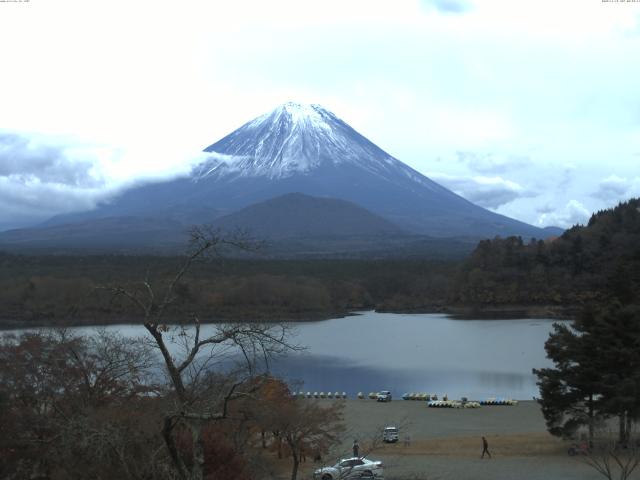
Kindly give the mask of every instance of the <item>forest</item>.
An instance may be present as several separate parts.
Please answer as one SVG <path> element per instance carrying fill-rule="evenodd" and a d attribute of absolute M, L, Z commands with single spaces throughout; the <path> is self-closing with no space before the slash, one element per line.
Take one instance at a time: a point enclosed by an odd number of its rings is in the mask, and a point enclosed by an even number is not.
<path fill-rule="evenodd" d="M 311 320 L 346 314 L 354 310 L 373 309 L 402 309 L 420 311 L 436 308 L 445 304 L 456 263 L 448 261 L 420 260 L 284 260 L 212 259 L 195 264 L 176 290 L 179 300 L 173 307 L 175 313 L 186 306 L 199 311 L 204 321 L 227 320 Z M 157 286 L 167 283 L 171 274 L 180 263 L 182 257 L 164 257 L 111 255 L 77 256 L 44 256 L 0 254 L 0 325 L 105 324 L 136 320 L 136 314 L 123 299 L 113 298 L 99 288 L 116 283 L 142 289 L 145 278 Z"/>
<path fill-rule="evenodd" d="M 557 305 L 569 311 L 576 311 L 587 305 L 617 299 L 625 303 L 632 303 L 638 300 L 640 281 L 640 200 L 634 199 L 610 209 L 594 213 L 586 226 L 574 226 L 558 238 L 525 242 L 520 237 L 499 238 L 481 241 L 469 259 L 462 263 L 457 273 L 449 299 L 452 304 L 476 305 L 488 307 L 494 305 Z"/>
<path fill-rule="evenodd" d="M 446 312 L 467 315 L 498 314 L 500 310 L 565 318 L 574 316 L 583 306 L 615 298 L 628 302 L 637 298 L 640 284 L 640 200 L 633 199 L 614 208 L 595 213 L 585 226 L 574 226 L 559 237 L 541 240 L 512 237 L 482 240 L 468 258 L 462 260 L 421 258 L 349 259 L 275 259 L 214 257 L 196 263 L 176 287 L 177 300 L 172 307 L 176 313 L 187 307 L 199 311 L 203 321 L 238 320 L 249 321 L 316 320 L 365 309 L 398 312 Z M 171 274 L 184 258 L 180 256 L 107 255 L 22 255 L 14 253 L 0 253 L 0 326 L 105 324 L 138 321 L 138 317 L 127 302 L 107 294 L 104 287 L 118 283 L 133 289 L 145 289 L 145 280 L 158 287 L 167 283 Z"/>

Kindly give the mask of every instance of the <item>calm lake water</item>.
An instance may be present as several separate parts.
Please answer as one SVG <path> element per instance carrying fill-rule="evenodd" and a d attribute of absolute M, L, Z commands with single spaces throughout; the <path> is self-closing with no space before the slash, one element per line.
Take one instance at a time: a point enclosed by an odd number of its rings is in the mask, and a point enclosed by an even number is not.
<path fill-rule="evenodd" d="M 351 394 L 389 389 L 398 398 L 405 392 L 425 392 L 441 396 L 446 393 L 451 398 L 467 397 L 477 399 L 498 396 L 520 399 L 530 399 L 539 394 L 531 369 L 552 365 L 545 356 L 544 345 L 554 321 L 545 319 L 501 320 L 455 320 L 446 315 L 434 314 L 397 314 L 365 312 L 356 316 L 313 323 L 299 324 L 296 340 L 299 344 L 309 346 L 307 352 L 280 361 L 273 369 L 290 379 L 304 380 L 304 391 L 346 391 Z"/>
<path fill-rule="evenodd" d="M 289 380 L 304 382 L 299 390 L 310 391 L 345 391 L 352 396 L 359 392 L 391 390 L 398 399 L 405 392 L 425 392 L 441 396 L 446 393 L 451 398 L 465 397 L 479 399 L 496 396 L 519 399 L 529 399 L 539 395 L 531 369 L 552 365 L 545 357 L 544 344 L 552 327 L 553 320 L 541 319 L 503 320 L 455 320 L 442 314 L 399 314 L 363 312 L 353 316 L 316 322 L 294 323 L 296 333 L 293 342 L 308 348 L 304 352 L 292 354 L 273 363 L 271 370 Z M 145 334 L 144 328 L 135 324 L 106 327 L 132 337 Z M 78 332 L 89 333 L 91 329 L 77 328 Z"/>

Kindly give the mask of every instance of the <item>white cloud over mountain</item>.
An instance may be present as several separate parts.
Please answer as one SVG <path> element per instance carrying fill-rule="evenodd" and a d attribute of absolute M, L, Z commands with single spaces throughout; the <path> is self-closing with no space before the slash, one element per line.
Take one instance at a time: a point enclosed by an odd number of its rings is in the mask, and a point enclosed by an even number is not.
<path fill-rule="evenodd" d="M 0 133 L 0 228 L 7 228 L 23 226 L 62 212 L 91 208 L 97 199 L 104 197 L 106 185 L 97 168 L 99 164 L 95 151 L 77 146 L 71 147 L 45 139 L 5 131 Z"/>
<path fill-rule="evenodd" d="M 539 218 L 538 225 L 541 226 L 547 226 L 552 225 L 567 228 L 577 224 L 585 225 L 592 213 L 593 213 L 577 200 L 571 200 L 560 208 L 554 208 L 542 213 Z"/>
<path fill-rule="evenodd" d="M 534 192 L 528 191 L 523 187 L 517 183 L 503 178 L 499 176 L 487 177 L 489 176 L 474 176 L 468 177 L 460 176 L 456 176 L 440 173 L 428 173 L 427 175 L 432 179 L 472 202 L 484 207 L 494 210 L 503 205 L 511 202 L 518 198 L 531 197 L 535 196 Z"/>

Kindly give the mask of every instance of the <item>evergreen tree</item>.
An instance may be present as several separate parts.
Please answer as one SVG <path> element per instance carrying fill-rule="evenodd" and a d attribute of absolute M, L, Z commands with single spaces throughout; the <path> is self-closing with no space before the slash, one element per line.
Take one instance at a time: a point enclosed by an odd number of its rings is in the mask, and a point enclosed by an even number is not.
<path fill-rule="evenodd" d="M 620 306 L 615 305 L 587 319 L 588 323 L 583 320 L 585 335 L 591 336 L 597 344 L 598 352 L 597 359 L 601 377 L 601 385 L 600 389 L 602 410 L 613 416 L 617 416 L 619 420 L 619 441 L 625 445 L 629 440 L 632 424 L 640 417 L 640 307 L 633 305 Z"/>
<path fill-rule="evenodd" d="M 575 328 L 560 324 L 554 324 L 554 330 L 545 344 L 546 355 L 555 363 L 555 368 L 533 369 L 533 373 L 537 374 L 541 397 L 539 401 L 549 432 L 555 436 L 570 437 L 582 426 L 588 426 L 589 442 L 593 441 L 595 425 L 602 413 L 599 408 L 600 372 L 592 354 L 591 338 L 582 336 Z"/>
<path fill-rule="evenodd" d="M 555 368 L 535 369 L 541 394 L 540 402 L 549 432 L 558 436 L 571 436 L 581 425 L 589 428 L 589 440 L 593 440 L 595 423 L 600 419 L 616 416 L 619 420 L 619 441 L 624 444 L 628 443 L 632 425 L 640 416 L 640 306 L 615 304 L 599 311 L 588 309 L 571 326 L 555 324 L 554 330 L 545 344 L 547 355 L 555 364 Z"/>

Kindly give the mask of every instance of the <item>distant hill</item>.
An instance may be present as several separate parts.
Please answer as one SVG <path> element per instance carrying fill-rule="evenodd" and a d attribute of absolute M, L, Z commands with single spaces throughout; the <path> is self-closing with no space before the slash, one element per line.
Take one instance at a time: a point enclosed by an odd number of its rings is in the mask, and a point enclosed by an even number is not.
<path fill-rule="evenodd" d="M 392 223 L 352 203 L 343 200 L 313 197 L 297 193 L 292 193 L 252 205 L 232 214 L 216 219 L 211 225 L 222 232 L 233 233 L 239 230 L 267 243 L 258 253 L 250 255 L 265 258 L 405 258 L 409 257 L 451 259 L 461 259 L 470 253 L 476 244 L 476 238 L 458 238 L 440 239 L 422 235 L 408 234 Z M 12 230 L 0 233 L 0 250 L 36 253 L 54 252 L 59 253 L 103 253 L 107 252 L 175 254 L 183 252 L 189 239 L 190 226 L 173 219 L 126 216 L 92 219 L 61 225 L 44 225 L 39 228 Z M 241 252 L 235 252 L 236 255 L 247 256 Z"/>
<path fill-rule="evenodd" d="M 0 249 L 24 251 L 69 250 L 98 251 L 123 251 L 127 252 L 175 250 L 179 246 L 183 250 L 188 240 L 188 228 L 179 222 L 167 219 L 125 216 L 90 219 L 68 224 L 44 226 L 40 228 L 18 229 L 0 232 Z"/>
<path fill-rule="evenodd" d="M 405 233 L 399 227 L 377 215 L 348 201 L 330 198 L 320 198 L 298 193 L 291 193 L 252 205 L 214 221 L 213 225 L 228 231 L 235 229 L 246 229 L 257 236 L 269 239 L 358 236 L 397 235 Z"/>
<path fill-rule="evenodd" d="M 545 234 L 541 237 L 539 238 L 543 239 L 553 237 L 558 237 L 562 235 L 565 231 L 566 230 L 559 227 L 553 226 L 547 226 L 549 227 L 544 227 L 543 230 Z"/>
<path fill-rule="evenodd" d="M 535 304 L 581 306 L 591 302 L 615 300 L 624 303 L 640 302 L 640 199 L 632 199 L 613 208 L 594 213 L 586 226 L 575 226 L 553 240 L 546 241 L 527 242 L 517 237 L 481 241 L 471 256 L 465 262 L 455 283 L 454 302 L 473 305 L 524 305 Z"/>

